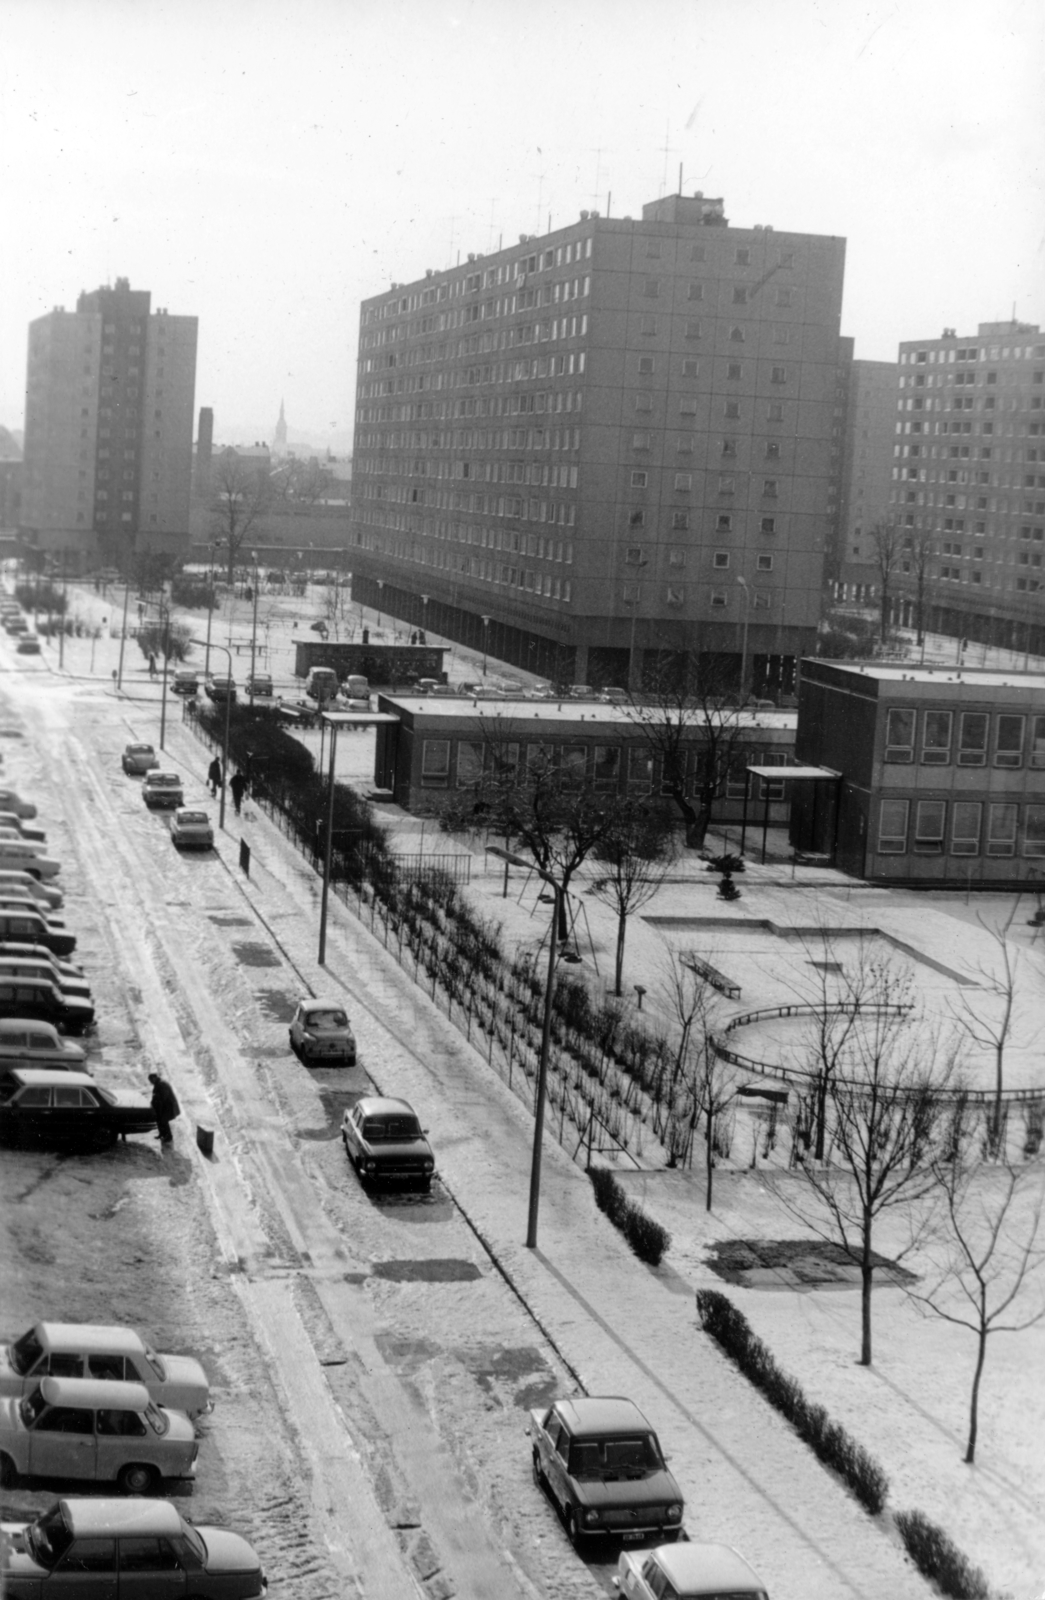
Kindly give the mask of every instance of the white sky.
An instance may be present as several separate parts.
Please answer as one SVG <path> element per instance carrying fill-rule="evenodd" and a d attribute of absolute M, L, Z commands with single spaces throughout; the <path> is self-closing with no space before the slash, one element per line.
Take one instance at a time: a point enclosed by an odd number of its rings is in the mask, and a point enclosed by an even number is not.
<path fill-rule="evenodd" d="M 855 336 L 857 357 L 894 360 L 898 341 L 1011 316 L 1045 322 L 1043 163 L 1045 149 L 1045 7 L 1037 0 L 423 0 L 0 0 L 0 282 L 0 424 L 22 427 L 27 322 L 120 275 L 153 292 L 153 306 L 200 317 L 196 403 L 214 405 L 219 439 L 269 437 L 284 396 L 289 424 L 318 442 L 352 427 L 359 300 L 467 254 L 574 220 L 582 207 L 638 216 L 642 203 L 677 188 L 680 160 L 686 189 L 724 196 L 728 219 L 848 238 L 842 332 Z"/>

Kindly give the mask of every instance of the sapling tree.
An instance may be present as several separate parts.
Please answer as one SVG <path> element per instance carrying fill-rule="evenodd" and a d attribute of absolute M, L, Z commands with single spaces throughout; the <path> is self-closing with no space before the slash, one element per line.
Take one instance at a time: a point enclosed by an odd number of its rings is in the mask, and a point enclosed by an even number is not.
<path fill-rule="evenodd" d="M 631 797 L 615 798 L 608 819 L 609 827 L 591 851 L 599 873 L 591 881 L 591 893 L 614 910 L 617 916 L 617 937 L 615 959 L 615 994 L 621 997 L 625 943 L 628 917 L 647 903 L 660 889 L 676 857 L 674 827 L 661 811 L 652 809 L 642 800 Z"/>
<path fill-rule="evenodd" d="M 881 643 L 884 648 L 888 631 L 890 606 L 892 595 L 893 576 L 901 558 L 904 534 L 895 521 L 885 520 L 877 523 L 870 529 L 870 538 L 880 585 L 880 631 Z"/>
<path fill-rule="evenodd" d="M 705 1204 L 708 1211 L 712 1209 L 716 1123 L 735 1097 L 736 1072 L 732 1065 L 719 1057 L 714 1047 L 714 1037 L 723 1023 L 723 1000 L 695 963 L 701 959 L 696 953 L 671 950 L 668 971 L 662 986 L 663 998 L 679 1027 L 675 1064 L 676 1076 L 685 1079 L 689 1100 L 685 1137 L 685 1155 L 690 1154 L 697 1122 L 702 1114 L 705 1120 L 706 1170 Z"/>
<path fill-rule="evenodd" d="M 996 961 L 977 963 L 977 970 L 982 980 L 982 987 L 973 1001 L 964 993 L 956 1014 L 958 1025 L 975 1045 L 990 1052 L 994 1061 L 994 1100 L 987 1124 L 987 1148 L 992 1157 L 1002 1156 L 1005 1139 L 1004 1066 L 1006 1049 L 1013 1042 L 1016 1006 L 1022 954 L 1010 941 L 1009 936 L 1016 913 L 1016 903 L 1004 924 L 992 923 L 978 915 L 977 920 L 994 946 Z M 983 990 L 994 997 L 994 1004 L 985 1000 Z"/>

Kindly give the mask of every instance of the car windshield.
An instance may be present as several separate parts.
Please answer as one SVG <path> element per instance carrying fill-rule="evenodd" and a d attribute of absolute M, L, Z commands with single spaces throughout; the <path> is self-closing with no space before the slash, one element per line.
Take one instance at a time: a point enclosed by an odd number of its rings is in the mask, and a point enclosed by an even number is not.
<path fill-rule="evenodd" d="M 160 1356 L 149 1346 L 144 1345 L 144 1354 L 146 1359 L 160 1381 L 166 1382 L 168 1376 L 166 1368 Z"/>
<path fill-rule="evenodd" d="M 10 1362 L 13 1369 L 18 1375 L 26 1375 L 43 1353 L 43 1348 L 35 1333 L 35 1329 L 31 1329 L 10 1346 Z"/>
<path fill-rule="evenodd" d="M 145 1415 L 154 1432 L 158 1435 L 163 1436 L 169 1431 L 169 1417 L 154 1404 L 150 1402 L 146 1408 Z"/>
<path fill-rule="evenodd" d="M 33 1558 L 38 1564 L 49 1568 L 55 1565 L 68 1548 L 72 1540 L 72 1534 L 66 1524 L 62 1508 L 59 1502 L 27 1528 L 26 1539 Z"/>
<path fill-rule="evenodd" d="M 36 1420 L 47 1408 L 47 1403 L 42 1394 L 42 1389 L 38 1386 L 35 1390 L 22 1398 L 19 1407 L 19 1412 L 24 1425 L 28 1428 L 32 1427 Z"/>
<path fill-rule="evenodd" d="M 416 1118 L 403 1116 L 376 1117 L 366 1118 L 363 1131 L 366 1139 L 373 1142 L 390 1141 L 407 1141 L 422 1138 L 422 1132 Z"/>
<path fill-rule="evenodd" d="M 208 822 L 208 818 L 206 814 L 202 812 L 196 812 L 184 811 L 179 814 L 178 823 L 182 826 L 206 826 Z"/>
<path fill-rule="evenodd" d="M 320 1031 L 343 1029 L 349 1025 L 346 1013 L 338 1008 L 321 1011 L 313 1011 L 307 1015 L 307 1024 L 310 1028 Z"/>
<path fill-rule="evenodd" d="M 656 1441 L 651 1434 L 598 1440 L 574 1441 L 571 1446 L 569 1460 L 569 1474 L 576 1479 L 594 1479 L 637 1478 L 660 1469 L 663 1464 Z"/>
<path fill-rule="evenodd" d="M 133 745 L 128 747 L 128 754 L 133 755 L 151 755 L 154 753 L 152 747 L 148 745 Z"/>
<path fill-rule="evenodd" d="M 186 1522 L 183 1517 L 181 1536 L 185 1543 L 189 1547 L 201 1566 L 206 1566 L 209 1558 L 209 1553 L 205 1542 L 198 1530 Z"/>
<path fill-rule="evenodd" d="M 149 780 L 150 787 L 180 787 L 180 780 L 177 775 L 173 774 L 159 773 L 149 774 Z"/>

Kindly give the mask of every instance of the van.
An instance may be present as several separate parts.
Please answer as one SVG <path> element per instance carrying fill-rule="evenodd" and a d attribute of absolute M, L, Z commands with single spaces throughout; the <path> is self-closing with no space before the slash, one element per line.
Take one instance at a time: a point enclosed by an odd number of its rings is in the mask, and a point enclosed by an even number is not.
<path fill-rule="evenodd" d="M 25 871 L 39 879 L 48 880 L 57 876 L 60 871 L 60 862 L 38 852 L 38 848 L 32 842 L 14 837 L 0 837 L 0 869 L 19 870 Z"/>
<path fill-rule="evenodd" d="M 76 936 L 63 930 L 58 930 L 49 925 L 40 913 L 28 908 L 24 909 L 0 908 L 0 943 L 15 942 L 42 944 L 58 956 L 72 954 L 76 946 Z"/>
<path fill-rule="evenodd" d="M 0 1396 L 20 1396 L 32 1390 L 45 1376 L 91 1378 L 104 1382 L 143 1382 L 155 1402 L 195 1417 L 210 1409 L 209 1382 L 201 1365 L 192 1357 L 157 1353 L 138 1333 L 128 1327 L 41 1321 L 12 1343 L 0 1345 Z"/>
<path fill-rule="evenodd" d="M 91 1001 L 83 997 L 63 994 L 51 978 L 7 975 L 0 974 L 0 1016 L 23 1020 L 38 1019 L 45 1020 L 66 1032 L 82 1034 L 94 1024 L 95 1008 Z"/>
<path fill-rule="evenodd" d="M 337 674 L 333 667 L 317 666 L 310 669 L 305 686 L 305 693 L 309 698 L 319 701 L 332 699 L 337 695 L 339 686 Z"/>
<path fill-rule="evenodd" d="M 87 1071 L 86 1053 L 83 1047 L 61 1038 L 53 1024 L 44 1021 L 16 1018 L 0 1018 L 0 1067 L 20 1065 L 49 1070 Z"/>

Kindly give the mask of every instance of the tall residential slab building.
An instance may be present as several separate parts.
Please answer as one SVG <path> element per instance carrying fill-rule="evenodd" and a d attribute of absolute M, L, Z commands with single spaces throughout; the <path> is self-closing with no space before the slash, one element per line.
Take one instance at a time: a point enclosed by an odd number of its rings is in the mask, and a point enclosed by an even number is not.
<path fill-rule="evenodd" d="M 844 258 L 843 239 L 728 226 L 720 199 L 669 196 L 643 207 L 641 221 L 582 212 L 577 223 L 370 298 L 362 306 L 353 476 L 351 557 L 355 598 L 544 674 L 624 686 L 676 653 L 725 658 L 735 676 L 743 659 L 754 687 L 788 687 L 794 657 L 813 648 L 838 478 L 840 319 Z"/>
<path fill-rule="evenodd" d="M 128 279 L 117 279 L 114 286 L 79 295 L 75 314 L 58 308 L 30 324 L 25 439 L 25 482 L 19 528 L 24 543 L 46 550 L 65 553 L 72 567 L 101 563 L 124 565 L 139 551 L 185 553 L 188 543 L 197 330 L 198 318 L 150 312 L 150 292 L 131 290 Z"/>
<path fill-rule="evenodd" d="M 945 330 L 941 338 L 900 344 L 894 435 L 892 513 L 906 535 L 907 554 L 895 578 L 898 619 L 910 623 L 918 606 L 915 555 L 920 545 L 929 558 L 921 587 L 927 627 L 1021 651 L 1045 654 L 1045 346 L 1038 325 L 1008 321 L 980 323 L 976 337 Z"/>
<path fill-rule="evenodd" d="M 880 578 L 872 529 L 892 519 L 893 478 L 898 364 L 861 359 L 852 361 L 848 377 L 837 545 L 831 574 L 836 600 L 861 604 L 873 603 L 878 590 Z"/>

